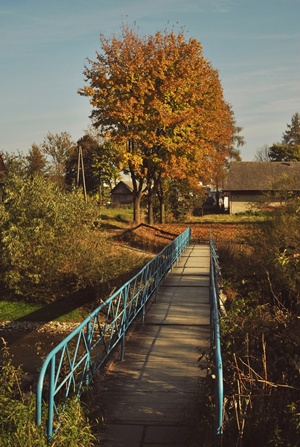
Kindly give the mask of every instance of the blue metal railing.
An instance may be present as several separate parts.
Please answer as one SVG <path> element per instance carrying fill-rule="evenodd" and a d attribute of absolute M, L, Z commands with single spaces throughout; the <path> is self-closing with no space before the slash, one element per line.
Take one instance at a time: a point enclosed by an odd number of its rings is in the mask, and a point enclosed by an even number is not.
<path fill-rule="evenodd" d="M 85 386 L 89 384 L 94 375 L 104 363 L 109 355 L 117 345 L 121 344 L 121 358 L 124 358 L 125 343 L 127 330 L 138 314 L 142 311 L 142 319 L 144 320 L 147 301 L 155 294 L 161 281 L 177 260 L 190 241 L 192 231 L 188 228 L 166 247 L 135 276 L 96 309 L 71 333 L 49 353 L 42 366 L 37 386 L 36 409 L 36 419 L 37 425 L 41 425 L 45 408 L 48 407 L 47 421 L 46 425 L 48 441 L 52 440 L 53 434 L 61 424 L 61 417 L 68 397 L 72 395 L 80 396 Z M 47 406 L 44 401 L 43 394 L 47 394 Z"/>
<path fill-rule="evenodd" d="M 214 355 L 215 375 L 216 377 L 215 384 L 215 443 L 216 447 L 220 447 L 222 442 L 223 424 L 223 370 L 221 348 L 220 323 L 220 306 L 219 289 L 220 267 L 218 261 L 218 257 L 215 245 L 211 235 L 210 237 L 210 283 L 210 292 L 211 314 L 211 338 Z"/>

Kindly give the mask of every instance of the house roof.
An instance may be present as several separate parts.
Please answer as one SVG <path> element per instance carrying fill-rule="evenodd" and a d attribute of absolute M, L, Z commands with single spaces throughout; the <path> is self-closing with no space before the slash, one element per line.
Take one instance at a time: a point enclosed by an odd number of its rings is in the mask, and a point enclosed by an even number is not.
<path fill-rule="evenodd" d="M 300 190 L 300 162 L 232 162 L 229 167 L 229 170 L 225 181 L 224 188 L 225 191 L 268 191 L 276 189 L 280 188 L 273 185 L 274 183 L 281 178 L 287 177 L 294 190 Z"/>
<path fill-rule="evenodd" d="M 111 191 L 111 193 L 115 194 L 122 193 L 127 192 L 125 193 L 131 194 L 133 190 L 132 183 L 133 182 L 127 181 L 123 181 L 121 180 Z"/>

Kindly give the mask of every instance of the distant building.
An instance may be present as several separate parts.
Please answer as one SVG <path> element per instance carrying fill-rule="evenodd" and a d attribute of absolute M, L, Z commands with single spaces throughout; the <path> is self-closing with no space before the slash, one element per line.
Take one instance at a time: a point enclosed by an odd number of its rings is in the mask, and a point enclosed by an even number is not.
<path fill-rule="evenodd" d="M 224 191 L 225 197 L 228 197 L 228 201 L 229 213 L 234 214 L 240 212 L 244 212 L 260 201 L 264 194 L 282 190 L 284 186 L 281 180 L 288 179 L 289 188 L 298 194 L 300 190 L 300 162 L 231 162 L 224 186 Z"/>
<path fill-rule="evenodd" d="M 132 183 L 130 182 L 124 181 L 120 181 L 111 191 L 111 203 L 115 205 L 128 205 L 133 203 L 133 192 Z"/>

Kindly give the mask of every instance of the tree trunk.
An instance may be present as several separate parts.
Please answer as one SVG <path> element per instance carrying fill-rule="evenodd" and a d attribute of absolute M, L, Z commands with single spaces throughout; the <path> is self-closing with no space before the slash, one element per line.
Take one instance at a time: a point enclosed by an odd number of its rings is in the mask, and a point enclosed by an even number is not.
<path fill-rule="evenodd" d="M 134 223 L 139 224 L 140 222 L 140 202 L 139 197 L 135 196 L 133 198 L 133 219 Z"/>
<path fill-rule="evenodd" d="M 139 224 L 141 221 L 141 200 L 144 194 L 143 191 L 143 187 L 144 181 L 142 178 L 138 179 L 136 178 L 136 174 L 134 169 L 133 166 L 130 166 L 130 173 L 132 182 L 133 190 L 133 220 L 135 224 Z"/>
<path fill-rule="evenodd" d="M 220 202 L 219 204 L 220 199 L 220 195 L 219 190 L 218 181 L 216 181 L 216 206 L 219 213 L 220 207 Z"/>
<path fill-rule="evenodd" d="M 101 179 L 99 182 L 99 206 L 101 207 L 103 203 L 102 198 L 102 188 Z"/>
<path fill-rule="evenodd" d="M 147 216 L 147 220 L 149 225 L 153 225 L 154 221 L 153 208 L 153 196 L 150 191 L 150 193 L 148 193 L 148 205 Z"/>
<path fill-rule="evenodd" d="M 165 205 L 164 198 L 162 197 L 160 197 L 160 222 L 161 224 L 165 224 Z"/>
<path fill-rule="evenodd" d="M 140 193 L 134 194 L 133 199 L 133 220 L 135 224 L 139 224 L 141 221 L 141 203 L 142 193 L 138 192 Z"/>

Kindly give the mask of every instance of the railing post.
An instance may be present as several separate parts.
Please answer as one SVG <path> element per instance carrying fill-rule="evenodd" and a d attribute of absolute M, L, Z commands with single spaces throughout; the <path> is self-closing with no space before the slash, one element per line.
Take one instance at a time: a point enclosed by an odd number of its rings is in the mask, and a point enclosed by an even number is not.
<path fill-rule="evenodd" d="M 127 333 L 123 332 L 121 340 L 121 353 L 120 360 L 123 361 L 124 361 L 125 355 L 125 350 L 126 338 L 126 334 Z"/>
<path fill-rule="evenodd" d="M 88 386 L 90 381 L 91 369 L 91 320 L 89 319 L 86 326 L 86 331 L 87 349 L 87 353 L 88 357 L 87 361 L 88 365 L 88 369 L 85 380 L 86 385 Z"/>
<path fill-rule="evenodd" d="M 122 321 L 121 332 L 122 330 L 121 343 L 121 361 L 124 361 L 125 355 L 126 334 L 127 326 L 127 299 L 130 288 L 125 288 L 123 296 L 123 304 Z"/>
<path fill-rule="evenodd" d="M 146 306 L 145 302 L 142 308 L 142 323 L 144 326 L 145 320 L 145 304 Z"/>
<path fill-rule="evenodd" d="M 56 356 L 54 355 L 51 360 L 50 366 L 49 381 L 49 391 L 48 410 L 47 431 L 47 437 L 49 444 L 52 440 L 53 434 L 53 425 L 54 403 L 55 381 L 55 370 Z"/>

